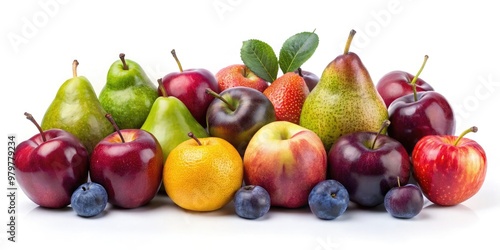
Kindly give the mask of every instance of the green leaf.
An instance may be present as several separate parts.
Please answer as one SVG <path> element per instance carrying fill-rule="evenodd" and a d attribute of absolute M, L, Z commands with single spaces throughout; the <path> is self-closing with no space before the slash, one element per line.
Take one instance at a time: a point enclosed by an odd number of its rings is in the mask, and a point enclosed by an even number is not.
<path fill-rule="evenodd" d="M 304 32 L 296 34 L 287 39 L 284 43 L 280 51 L 279 58 L 279 65 L 283 73 L 291 72 L 296 70 L 303 64 L 312 56 L 316 49 L 319 43 L 319 38 L 317 34 L 313 32 Z"/>
<path fill-rule="evenodd" d="M 252 39 L 250 40 L 244 41 L 240 51 L 240 55 L 243 62 L 248 68 L 258 76 L 267 81 L 271 83 L 277 78 L 278 68 L 278 60 L 276 55 L 274 51 L 271 46 L 264 42 L 256 39 Z"/>

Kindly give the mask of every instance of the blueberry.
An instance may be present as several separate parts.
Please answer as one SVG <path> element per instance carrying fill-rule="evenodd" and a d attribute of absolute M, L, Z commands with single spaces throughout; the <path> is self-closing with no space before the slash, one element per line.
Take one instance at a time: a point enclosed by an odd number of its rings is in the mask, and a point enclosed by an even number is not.
<path fill-rule="evenodd" d="M 240 188 L 235 194 L 234 198 L 234 202 L 235 210 L 237 215 L 243 218 L 250 219 L 255 219 L 259 218 L 263 216 L 269 211 L 271 202 L 270 196 L 268 192 L 264 188 L 260 186 L 251 185 L 247 185 Z"/>
<path fill-rule="evenodd" d="M 98 183 L 92 182 L 88 182 L 79 186 L 73 193 L 71 197 L 71 206 L 76 213 L 80 216 L 85 217 L 91 217 L 100 214 L 105 208 L 108 202 L 108 196 L 106 191 L 104 187 Z"/>
<path fill-rule="evenodd" d="M 328 179 L 320 182 L 316 184 L 309 194 L 308 199 L 309 206 L 314 215 L 321 219 L 327 220 L 331 220 L 336 218 L 342 215 L 346 210 L 349 204 L 349 194 L 345 187 L 341 183 L 337 181 L 332 179 Z"/>
<path fill-rule="evenodd" d="M 384 198 L 384 204 L 385 208 L 393 217 L 407 219 L 411 218 L 419 214 L 423 208 L 424 203 L 423 194 L 420 188 L 413 184 L 405 184 L 407 185 L 394 187 L 390 189 L 387 193 Z"/>

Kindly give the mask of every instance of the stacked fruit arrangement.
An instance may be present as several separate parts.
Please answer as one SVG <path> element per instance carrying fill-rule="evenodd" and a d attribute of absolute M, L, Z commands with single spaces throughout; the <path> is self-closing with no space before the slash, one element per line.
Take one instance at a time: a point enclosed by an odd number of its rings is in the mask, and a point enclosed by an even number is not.
<path fill-rule="evenodd" d="M 200 68 L 184 70 L 174 49 L 172 53 L 180 71 L 167 74 L 155 84 L 147 77 L 140 65 L 122 55 L 109 68 L 105 85 L 98 96 L 88 79 L 77 74 L 78 61 L 73 61 L 73 77 L 62 84 L 39 125 L 28 112 L 24 115 L 36 125 L 39 133 L 18 145 L 15 152 L 16 175 L 21 188 L 34 203 L 49 208 L 72 207 L 78 215 L 85 217 L 98 215 L 109 205 L 131 209 L 147 205 L 156 195 L 165 194 L 180 208 L 196 211 L 215 211 L 233 202 L 236 215 L 248 219 L 256 219 L 265 215 L 273 207 L 296 208 L 308 206 L 313 214 L 321 219 L 332 220 L 342 215 L 351 204 L 366 208 L 382 206 L 395 218 L 411 218 L 419 214 L 424 207 L 424 197 L 436 205 L 453 206 L 471 198 L 480 190 L 485 178 L 487 163 L 485 152 L 477 142 L 463 137 L 470 132 L 478 132 L 475 126 L 455 137 L 454 111 L 445 98 L 419 77 L 428 56 L 416 76 L 402 71 L 391 71 L 375 85 L 359 56 L 348 50 L 356 31 L 352 30 L 348 37 L 344 52 L 328 64 L 320 77 L 301 68 L 318 47 L 319 39 L 315 32 L 303 32 L 292 36 L 284 42 L 278 57 L 267 43 L 255 39 L 244 41 L 241 50 L 242 63 L 229 65 L 215 74 Z"/>

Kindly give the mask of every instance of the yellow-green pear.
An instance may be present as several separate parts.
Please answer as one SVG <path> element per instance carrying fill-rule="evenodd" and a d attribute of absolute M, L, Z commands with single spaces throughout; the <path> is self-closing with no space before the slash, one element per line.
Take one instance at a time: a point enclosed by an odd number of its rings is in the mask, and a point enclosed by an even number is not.
<path fill-rule="evenodd" d="M 350 133 L 360 131 L 370 131 L 377 132 L 384 121 L 388 119 L 388 112 L 383 100 L 377 91 L 369 74 L 358 55 L 348 51 L 356 30 L 352 30 L 349 35 L 345 48 L 344 53 L 338 56 L 326 66 L 317 85 L 310 93 L 306 99 L 302 108 L 300 120 L 300 125 L 313 131 L 321 138 L 326 150 L 329 150 L 334 142 L 341 136 Z"/>
<path fill-rule="evenodd" d="M 114 128 L 105 116 L 106 114 L 100 103 L 92 85 L 86 77 L 77 75 L 78 60 L 73 60 L 73 77 L 65 81 L 60 87 L 55 97 L 45 113 L 41 124 L 42 130 L 47 130 L 53 128 L 59 128 L 67 131 L 78 137 L 85 146 L 89 154 L 91 154 L 96 144 L 106 136 L 114 132 Z"/>

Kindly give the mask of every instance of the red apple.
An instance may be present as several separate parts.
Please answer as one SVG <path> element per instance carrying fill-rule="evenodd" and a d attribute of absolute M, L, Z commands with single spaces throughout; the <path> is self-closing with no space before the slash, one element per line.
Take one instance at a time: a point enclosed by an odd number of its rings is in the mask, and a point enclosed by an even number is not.
<path fill-rule="evenodd" d="M 263 93 L 248 87 L 234 87 L 224 90 L 220 94 L 213 93 L 207 89 L 208 93 L 214 95 L 216 98 L 210 105 L 207 111 L 207 129 L 210 135 L 224 139 L 233 145 L 237 149 L 242 157 L 249 142 L 255 133 L 264 125 L 276 120 L 276 114 L 272 103 Z"/>
<path fill-rule="evenodd" d="M 368 208 L 378 206 L 384 202 L 384 197 L 390 189 L 400 184 L 405 185 L 408 183 L 410 176 L 410 158 L 403 145 L 396 140 L 381 133 L 390 123 L 386 119 L 378 133 L 373 132 L 361 131 L 347 134 L 340 137 L 332 146 L 328 152 L 328 178 L 334 179 L 343 184 L 349 193 L 350 200 L 359 205 Z"/>
<path fill-rule="evenodd" d="M 454 113 L 451 105 L 443 95 L 435 91 L 416 92 L 415 90 L 414 94 L 408 94 L 393 101 L 388 109 L 389 119 L 391 123 L 387 131 L 388 135 L 402 143 L 410 156 L 415 145 L 423 137 L 429 135 L 450 135 L 455 133 L 455 129 L 456 123 Z"/>
<path fill-rule="evenodd" d="M 430 201 L 438 205 L 445 206 L 451 206 L 459 204 L 475 195 L 480 190 L 485 178 L 487 167 L 487 161 L 484 149 L 475 141 L 467 138 L 463 138 L 465 134 L 477 131 L 477 127 L 473 127 L 463 132 L 460 136 L 446 135 L 430 135 L 423 138 L 416 144 L 412 156 L 415 179 L 421 187 L 424 194 Z"/>
<path fill-rule="evenodd" d="M 218 84 L 220 92 L 225 90 L 225 89 L 238 86 L 254 88 L 262 92 L 270 85 L 263 79 L 259 77 L 246 66 L 243 64 L 233 64 L 221 69 L 215 74 Z"/>
<path fill-rule="evenodd" d="M 111 120 L 115 127 L 116 132 L 109 135 L 99 142 L 94 149 L 90 159 L 90 177 L 92 181 L 100 184 L 107 190 L 108 194 L 109 203 L 124 208 L 134 208 L 142 206 L 146 204 L 154 198 L 160 187 L 162 179 L 163 165 L 163 155 L 161 147 L 157 139 L 150 133 L 141 129 L 127 129 L 119 130 L 108 113 L 107 117 Z"/>
<path fill-rule="evenodd" d="M 275 121 L 264 126 L 255 133 L 248 145 L 244 155 L 244 180 L 247 185 L 254 185 L 261 186 L 269 192 L 271 199 L 271 205 L 280 207 L 293 208 L 302 207 L 308 203 L 308 196 L 310 192 L 316 184 L 326 179 L 327 163 L 327 153 L 320 138 L 312 131 L 290 122 L 284 121 Z"/>
<path fill-rule="evenodd" d="M 172 72 L 166 75 L 161 79 L 161 83 L 158 87 L 158 92 L 160 96 L 172 96 L 176 97 L 184 103 L 193 116 L 202 126 L 206 127 L 206 114 L 209 104 L 214 100 L 213 96 L 205 94 L 206 88 L 209 88 L 215 92 L 220 93 L 216 78 L 211 72 L 206 69 L 201 68 L 191 69 L 183 69 L 174 49 L 171 52 L 178 65 L 180 72 Z M 161 90 L 163 86 L 165 93 Z"/>
<path fill-rule="evenodd" d="M 384 75 L 377 83 L 376 88 L 379 93 L 384 101 L 387 107 L 396 99 L 405 95 L 413 93 L 413 84 L 415 84 L 416 92 L 430 91 L 434 90 L 432 86 L 420 78 L 418 77 L 423 69 L 428 58 L 427 54 L 419 71 L 415 76 L 407 72 L 398 70 L 392 71 Z"/>
<path fill-rule="evenodd" d="M 19 185 L 26 195 L 30 199 L 39 206 L 50 208 L 60 208 L 65 207 L 70 204 L 72 193 L 82 184 L 87 182 L 88 178 L 88 153 L 85 147 L 77 137 L 67 131 L 59 129 L 51 129 L 43 131 L 31 114 L 25 113 L 26 117 L 35 124 L 39 131 L 39 134 L 35 135 L 29 139 L 19 144 L 15 150 L 15 157 L 14 162 L 16 166 L 15 171 L 16 178 Z"/>

